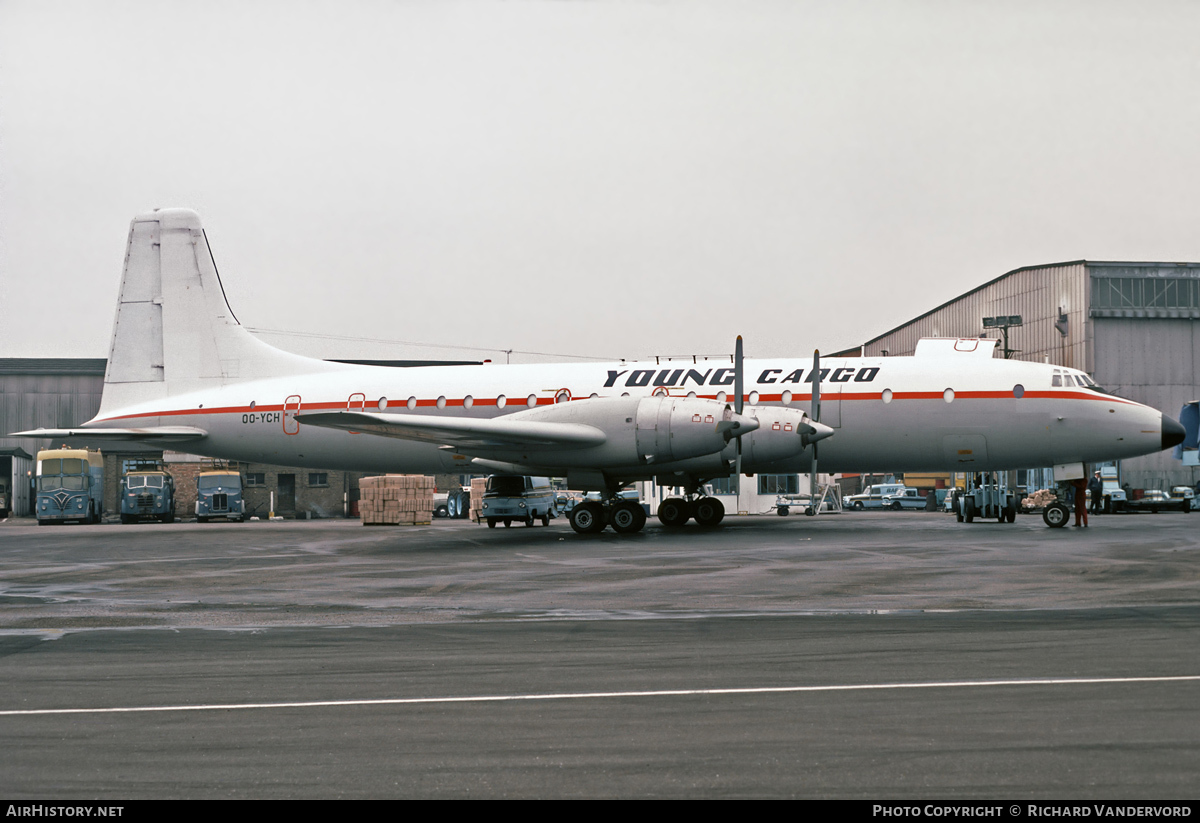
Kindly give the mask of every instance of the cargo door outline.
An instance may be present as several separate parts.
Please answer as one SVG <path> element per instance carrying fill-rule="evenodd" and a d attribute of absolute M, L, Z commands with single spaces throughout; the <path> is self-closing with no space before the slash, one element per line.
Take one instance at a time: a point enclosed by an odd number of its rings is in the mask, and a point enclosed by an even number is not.
<path fill-rule="evenodd" d="M 292 395 L 285 400 L 282 419 L 282 427 L 285 434 L 290 435 L 295 435 L 299 433 L 300 425 L 296 417 L 300 410 L 301 406 L 301 397 L 298 395 Z"/>
<path fill-rule="evenodd" d="M 347 412 L 365 413 L 365 402 L 366 398 L 364 393 L 358 392 L 350 395 L 347 402 Z M 350 434 L 360 434 L 360 432 L 354 431 L 349 431 Z"/>

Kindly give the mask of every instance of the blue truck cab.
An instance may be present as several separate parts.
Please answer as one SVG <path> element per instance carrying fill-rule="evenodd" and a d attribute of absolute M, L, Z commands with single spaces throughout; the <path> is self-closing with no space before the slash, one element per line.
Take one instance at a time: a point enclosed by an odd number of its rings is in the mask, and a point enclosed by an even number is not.
<path fill-rule="evenodd" d="M 151 519 L 166 523 L 174 522 L 176 505 L 174 480 L 166 471 L 147 470 L 128 472 L 122 479 L 120 494 L 120 517 L 122 523 L 135 523 L 142 519 Z"/>
<path fill-rule="evenodd" d="M 39 525 L 72 522 L 88 524 L 98 522 L 103 514 L 104 467 L 101 452 L 83 449 L 54 449 L 39 451 L 36 458 L 37 468 L 35 513 Z"/>
<path fill-rule="evenodd" d="M 222 519 L 243 522 L 245 517 L 245 506 L 242 489 L 241 474 L 235 470 L 211 470 L 200 473 L 197 477 L 196 517 L 199 523 L 205 523 L 214 519 Z"/>

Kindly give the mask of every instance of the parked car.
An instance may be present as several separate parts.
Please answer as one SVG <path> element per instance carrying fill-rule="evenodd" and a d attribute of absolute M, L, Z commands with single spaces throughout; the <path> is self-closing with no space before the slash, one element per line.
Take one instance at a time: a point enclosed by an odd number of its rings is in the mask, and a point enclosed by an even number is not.
<path fill-rule="evenodd" d="M 916 488 L 906 487 L 899 492 L 882 496 L 883 507 L 894 511 L 907 510 L 926 510 L 926 496 L 922 495 Z"/>
<path fill-rule="evenodd" d="M 907 488 L 902 484 L 879 484 L 868 486 L 859 494 L 843 497 L 843 508 L 858 510 L 871 509 L 881 509 L 885 508 L 884 498 L 901 493 Z"/>

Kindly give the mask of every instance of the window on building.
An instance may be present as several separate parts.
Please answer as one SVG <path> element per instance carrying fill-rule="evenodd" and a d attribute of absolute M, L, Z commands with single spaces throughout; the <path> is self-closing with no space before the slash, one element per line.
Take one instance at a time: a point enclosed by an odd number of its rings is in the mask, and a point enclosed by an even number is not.
<path fill-rule="evenodd" d="M 327 472 L 310 472 L 308 476 L 308 485 L 311 487 L 323 487 L 328 486 Z"/>
<path fill-rule="evenodd" d="M 122 460 L 122 469 L 124 473 L 143 471 L 157 471 L 161 469 L 157 459 L 147 458 L 131 458 Z"/>
<path fill-rule="evenodd" d="M 772 475 L 760 474 L 758 478 L 759 494 L 767 495 L 778 494 L 797 494 L 799 490 L 799 476 L 795 474 Z"/>
<path fill-rule="evenodd" d="M 245 475 L 245 484 L 247 487 L 252 486 L 266 486 L 265 473 L 259 472 L 260 473 L 247 472 Z"/>
<path fill-rule="evenodd" d="M 729 495 L 736 494 L 736 477 L 727 477 L 725 478 L 717 478 L 710 481 L 709 485 L 712 486 L 714 494 L 722 494 Z"/>

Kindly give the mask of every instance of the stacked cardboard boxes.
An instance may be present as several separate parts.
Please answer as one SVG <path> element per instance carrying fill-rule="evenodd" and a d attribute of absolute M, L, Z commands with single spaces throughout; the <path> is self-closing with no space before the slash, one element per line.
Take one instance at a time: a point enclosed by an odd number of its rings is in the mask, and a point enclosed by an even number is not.
<path fill-rule="evenodd" d="M 359 482 L 360 494 L 359 510 L 363 525 L 429 525 L 432 519 L 434 486 L 433 477 L 418 475 L 387 475 L 378 477 L 362 477 Z"/>
<path fill-rule="evenodd" d="M 470 505 L 469 519 L 477 523 L 481 523 L 481 516 L 483 497 L 487 482 L 487 478 L 473 478 L 471 482 Z"/>

